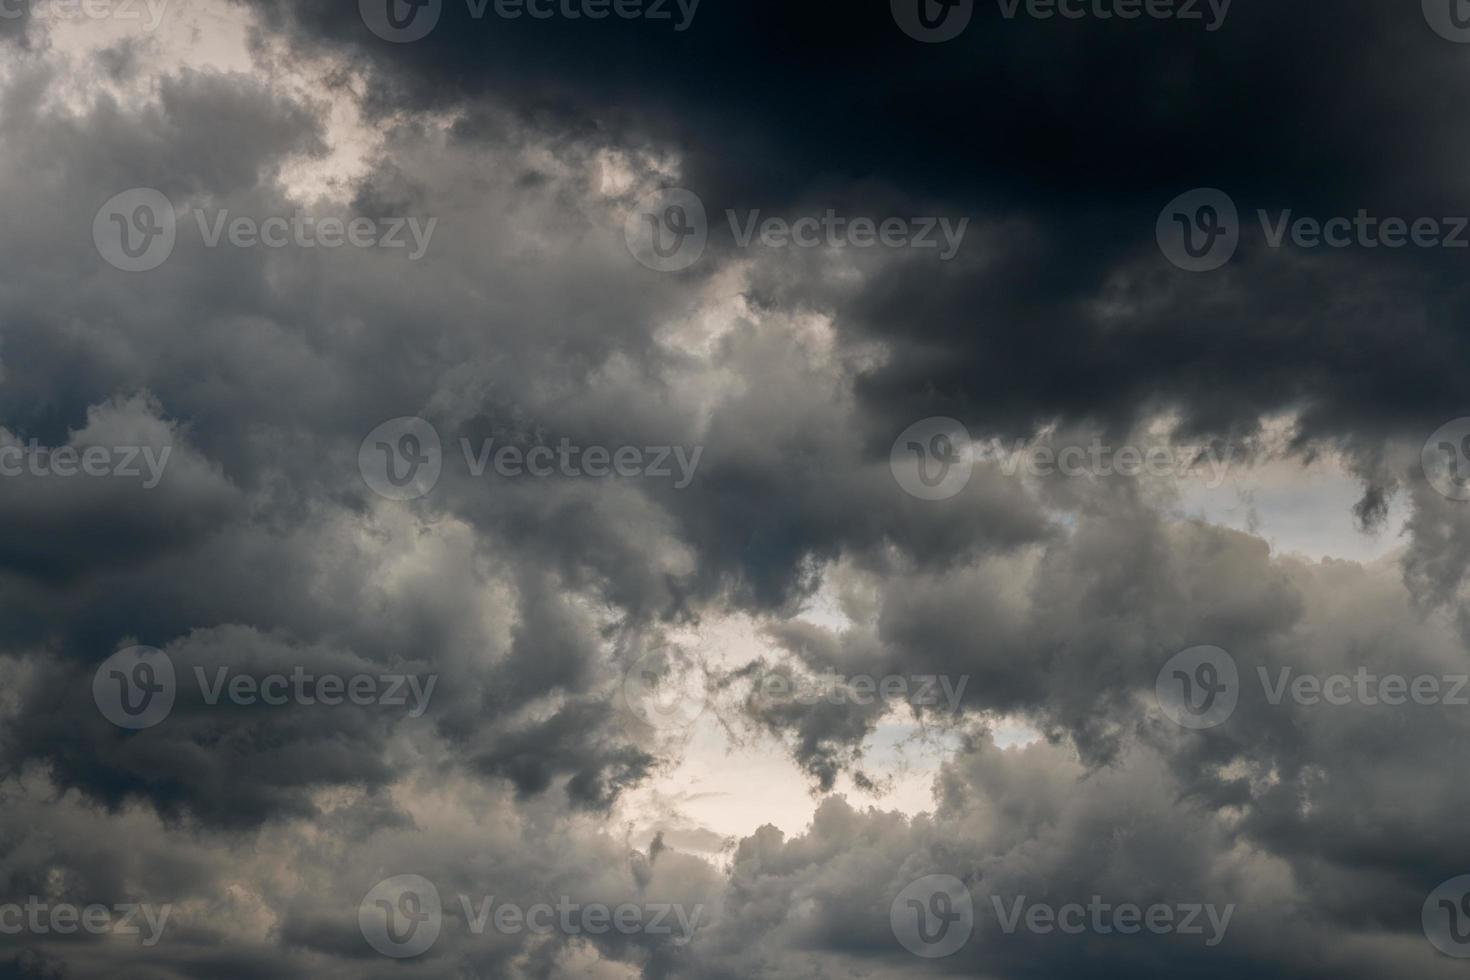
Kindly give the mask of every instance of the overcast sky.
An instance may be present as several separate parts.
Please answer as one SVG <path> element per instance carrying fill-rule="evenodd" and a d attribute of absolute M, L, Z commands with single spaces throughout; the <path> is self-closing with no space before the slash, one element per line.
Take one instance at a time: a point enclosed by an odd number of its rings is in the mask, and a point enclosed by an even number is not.
<path fill-rule="evenodd" d="M 1453 978 L 1470 956 L 1470 787 L 1461 770 L 1470 735 L 1470 275 L 1470 10 L 1459 0 L 899 0 L 838 4 L 705 0 L 0 0 L 0 932 L 0 979 L 466 978 L 652 980 L 1166 977 Z"/>

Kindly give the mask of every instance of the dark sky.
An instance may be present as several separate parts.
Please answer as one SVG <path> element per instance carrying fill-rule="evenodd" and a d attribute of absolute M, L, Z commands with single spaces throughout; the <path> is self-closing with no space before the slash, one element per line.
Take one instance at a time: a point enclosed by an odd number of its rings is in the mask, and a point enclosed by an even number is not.
<path fill-rule="evenodd" d="M 1110 0 L 1062 3 L 1075 18 L 960 0 L 948 41 L 917 40 L 939 3 L 615 2 L 644 16 L 568 17 L 598 0 L 527 0 L 551 16 L 510 18 L 466 0 L 154 0 L 92 9 L 13 4 L 0 32 L 0 761 L 0 978 L 709 978 L 1454 977 L 1470 852 L 1464 840 L 1467 666 L 1470 412 L 1460 365 L 1470 365 L 1469 29 L 1459 0 L 1229 3 Z M 477 929 L 475 909 L 487 898 L 523 909 L 545 901 L 699 910 L 697 932 Z M 1230 913 L 1205 931 L 1005 928 L 1014 906 L 1094 901 Z M 170 910 L 159 939 L 6 924 L 30 901 Z M 404 959 L 392 918 L 427 907 L 426 881 L 438 895 L 434 943 Z M 962 906 L 964 939 L 942 957 L 913 917 Z M 1167 694 L 1180 681 L 1234 699 L 1208 726 Z M 1277 686 L 1283 672 L 1319 684 L 1364 676 L 1339 703 Z M 1382 677 L 1430 678 L 1438 694 L 1387 703 Z M 863 701 L 852 694 L 886 679 L 939 694 Z M 364 684 L 362 703 L 323 703 L 325 677 Z M 1159 452 L 1159 471 L 1127 472 L 1118 447 Z M 66 446 L 105 471 L 63 473 Z M 1040 468 L 994 448 L 1050 453 Z"/>

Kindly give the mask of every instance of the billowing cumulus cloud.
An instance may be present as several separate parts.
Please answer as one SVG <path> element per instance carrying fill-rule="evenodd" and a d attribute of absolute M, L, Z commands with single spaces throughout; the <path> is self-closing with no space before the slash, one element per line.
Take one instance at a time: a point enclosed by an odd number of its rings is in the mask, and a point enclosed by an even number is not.
<path fill-rule="evenodd" d="M 1032 15 L 1033 4 L 977 4 L 958 38 L 920 44 L 900 8 L 745 3 L 346 3 L 204 0 L 76 5 L 35 2 L 0 21 L 0 659 L 0 977 L 908 978 L 942 976 L 1449 977 L 1470 948 L 1459 746 L 1467 739 L 1470 423 L 1455 369 L 1464 358 L 1459 250 L 1413 240 L 1470 212 L 1455 95 L 1465 71 L 1452 17 L 1380 4 L 1170 4 L 1202 16 Z M 1230 196 L 1239 244 L 1219 269 L 1195 272 L 1161 238 L 1171 199 L 1210 186 Z M 1178 220 L 1213 235 L 1219 209 L 1186 208 Z"/>

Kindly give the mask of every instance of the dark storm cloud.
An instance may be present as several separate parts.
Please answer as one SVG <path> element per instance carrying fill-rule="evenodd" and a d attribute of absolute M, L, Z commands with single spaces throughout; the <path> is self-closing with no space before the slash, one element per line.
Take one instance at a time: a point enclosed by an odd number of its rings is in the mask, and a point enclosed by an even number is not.
<path fill-rule="evenodd" d="M 650 758 L 598 720 L 608 709 L 581 699 L 556 721 L 507 720 L 539 699 L 598 691 L 613 672 L 597 662 L 603 624 L 570 614 L 562 590 L 606 590 L 637 619 L 671 605 L 664 551 L 677 550 L 668 521 L 634 494 L 605 500 L 573 486 L 550 498 L 531 487 L 487 496 L 485 480 L 457 491 L 449 482 L 424 517 L 450 519 L 437 535 L 420 535 L 408 509 L 367 517 L 375 500 L 356 470 L 356 446 L 379 421 L 407 412 L 464 411 L 498 434 L 529 419 L 596 444 L 615 438 L 591 404 L 556 417 L 539 386 L 564 370 L 573 379 L 640 337 L 590 334 L 571 323 L 569 299 L 544 286 L 492 318 L 508 328 L 488 331 L 467 292 L 482 285 L 474 240 L 495 251 L 515 244 L 489 220 L 449 230 L 451 261 L 416 268 L 399 255 L 210 248 L 191 226 L 195 209 L 261 218 L 302 208 L 281 185 L 282 168 L 322 154 L 323 107 L 278 93 L 255 78 L 210 72 L 163 74 L 141 102 L 98 91 L 75 114 L 34 96 L 57 82 L 57 66 L 40 53 L 16 61 L 4 123 L 16 233 L 0 244 L 21 288 L 5 291 L 0 414 L 6 444 L 139 446 L 172 451 L 158 481 L 22 475 L 0 481 L 12 525 L 0 547 L 6 652 L 34 668 L 24 693 L 4 712 L 6 771 L 42 763 L 58 781 L 112 807 L 143 798 L 171 816 L 235 828 L 316 812 L 315 793 L 326 787 L 382 788 L 396 777 L 386 757 L 396 720 L 356 710 L 179 711 L 172 731 L 129 736 L 110 728 L 90 700 L 91 673 L 117 648 L 139 642 L 186 653 L 200 636 L 222 636 L 223 663 L 249 664 L 256 649 L 286 672 L 340 663 L 365 674 L 429 663 L 442 682 L 424 725 L 452 743 L 475 743 L 459 762 L 531 794 L 562 788 L 581 807 L 601 808 L 645 774 Z M 112 194 L 143 183 L 161 188 L 180 212 L 177 248 L 155 273 L 132 275 L 108 267 L 89 240 L 93 214 Z M 354 194 L 357 215 L 448 215 L 463 205 L 391 161 L 376 161 Z M 622 409 L 626 442 L 650 442 L 635 386 L 608 385 L 605 409 Z M 401 565 L 388 579 L 373 553 L 386 546 Z M 541 327 L 561 324 L 563 341 L 544 350 Z M 592 274 L 611 275 L 596 252 L 580 257 Z M 460 372 L 429 353 L 457 346 Z M 483 539 L 452 519 L 457 508 L 483 529 Z M 497 630 L 521 623 L 508 648 Z M 469 169 L 485 160 L 468 156 L 451 165 Z M 494 719 L 494 738 L 474 738 Z M 59 166 L 58 181 L 35 179 Z"/>
<path fill-rule="evenodd" d="M 1195 643 L 1228 648 L 1250 684 L 1259 668 L 1447 673 L 1464 669 L 1465 513 L 1426 486 L 1409 458 L 1430 428 L 1460 413 L 1465 297 L 1457 252 L 1266 249 L 1253 209 L 1439 216 L 1470 211 L 1457 94 L 1468 67 L 1410 5 L 1236 4 L 1220 32 L 1185 23 L 1004 20 L 985 2 L 962 39 L 931 47 L 904 38 L 883 3 L 848 8 L 703 0 L 688 31 L 655 22 L 466 21 L 457 2 L 427 41 L 391 46 L 368 34 L 353 3 L 240 3 L 259 20 L 252 72 L 159 70 L 156 47 L 108 43 L 94 56 L 7 45 L 1 120 L 0 444 L 134 442 L 175 450 L 158 487 L 0 478 L 0 664 L 0 898 L 177 902 L 178 929 L 157 949 L 50 937 L 0 941 L 0 976 L 609 977 L 1221 976 L 1450 976 L 1419 932 L 1419 904 L 1434 885 L 1470 867 L 1460 828 L 1468 801 L 1453 770 L 1467 722 L 1449 706 L 1311 708 L 1244 698 L 1229 724 L 1199 734 L 1174 728 L 1151 698 L 1162 662 Z M 673 632 L 734 614 L 751 616 L 771 650 L 714 679 L 821 791 L 884 784 L 863 755 L 888 706 L 774 704 L 743 696 L 755 672 L 967 677 L 958 714 L 897 713 L 962 742 L 937 775 L 934 812 L 911 818 L 827 798 L 803 834 L 764 827 L 735 843 L 728 871 L 681 852 L 681 837 L 717 850 L 719 836 L 685 821 L 644 854 L 606 824 L 618 803 L 674 765 L 677 745 L 622 718 L 621 674 Z M 1253 437 L 1265 415 L 1297 410 L 1303 456 L 1337 442 L 1367 487 L 1357 518 L 1373 526 L 1407 498 L 1407 548 L 1373 565 L 1282 557 L 1260 537 L 1185 517 L 1172 493 L 1122 480 L 1025 482 L 983 463 L 961 495 L 936 503 L 903 493 L 886 464 L 892 440 L 919 417 L 952 414 L 980 433 L 1029 434 L 1055 420 L 1131 437 L 1140 418 L 1173 410 L 1185 436 Z M 721 225 L 724 208 L 972 218 L 955 260 L 892 252 L 739 250 L 722 230 L 689 274 L 640 269 L 618 239 L 638 193 L 677 171 Z M 389 706 L 206 705 L 192 689 L 159 726 L 126 733 L 103 718 L 91 692 L 98 664 L 133 642 L 165 648 L 186 680 L 194 670 L 433 673 L 439 682 L 422 718 Z M 1228 945 L 998 933 L 987 900 L 1024 894 L 1055 901 L 1211 901 L 1238 905 Z M 456 894 L 554 902 L 557 895 L 708 905 L 707 926 L 687 948 L 653 936 L 470 936 Z M 196 209 L 258 217 L 332 210 L 351 216 L 439 219 L 421 262 L 379 251 L 210 248 L 190 230 Z M 649 480 L 509 480 L 470 473 L 460 447 L 496 444 L 677 445 L 704 451 L 687 488 Z M 1152 238 L 1158 210 L 1179 191 L 1207 183 L 1234 194 L 1247 226 L 1239 255 L 1219 272 L 1192 276 L 1168 265 Z M 445 936 L 429 956 L 403 965 L 371 952 L 357 925 L 358 902 L 378 880 L 406 872 L 434 879 L 449 902 Z M 938 872 L 962 877 L 986 918 L 954 960 L 928 965 L 894 943 L 889 903 L 909 881 Z M 141 184 L 159 188 L 184 215 L 174 255 L 146 276 L 109 267 L 87 236 L 99 204 Z M 357 473 L 358 444 L 377 424 L 406 414 L 428 418 L 443 441 L 445 474 L 422 500 L 382 501 Z M 380 144 L 339 179 L 330 100 L 360 99 Z M 837 589 L 847 626 L 796 618 L 823 584 Z M 1044 739 L 1002 752 L 987 734 L 1003 718 L 1028 721 Z M 337 180 L 322 197 L 294 182 L 299 165 Z M 313 95 L 289 72 L 323 73 Z"/>
<path fill-rule="evenodd" d="M 894 356 L 858 389 L 890 418 L 949 412 L 985 431 L 1020 432 L 1059 416 L 1124 424 L 1146 411 L 1177 405 L 1190 425 L 1213 433 L 1250 429 L 1261 412 L 1301 408 L 1307 436 L 1379 435 L 1436 425 L 1460 406 L 1459 389 L 1436 365 L 1465 359 L 1458 252 L 1418 249 L 1305 256 L 1265 250 L 1254 209 L 1293 208 L 1298 215 L 1446 216 L 1470 211 L 1458 161 L 1464 148 L 1453 97 L 1465 73 L 1460 49 L 1430 31 L 1418 9 L 1363 1 L 1323 9 L 1310 3 L 1235 4 L 1218 32 L 1187 22 L 1005 19 L 993 3 L 977 3 L 974 22 L 958 40 L 918 45 L 897 30 L 885 3 L 846 8 L 707 0 L 686 32 L 650 21 L 472 18 L 464 3 L 446 2 L 440 25 L 421 42 L 390 45 L 369 34 L 352 4 L 260 4 L 269 25 L 297 40 L 355 53 L 373 66 L 384 108 L 508 106 L 538 124 L 599 143 L 666 148 L 683 158 L 683 183 L 703 195 L 713 216 L 728 207 L 869 214 L 968 214 L 1007 246 L 978 256 L 974 241 L 955 264 L 891 262 L 839 300 L 825 296 L 845 339 L 878 338 L 892 344 Z M 1195 186 L 1222 186 L 1241 206 L 1247 242 L 1235 264 L 1216 277 L 1189 277 L 1163 262 L 1153 241 L 1154 220 L 1167 200 Z M 784 305 L 813 299 L 804 281 L 772 294 Z"/>

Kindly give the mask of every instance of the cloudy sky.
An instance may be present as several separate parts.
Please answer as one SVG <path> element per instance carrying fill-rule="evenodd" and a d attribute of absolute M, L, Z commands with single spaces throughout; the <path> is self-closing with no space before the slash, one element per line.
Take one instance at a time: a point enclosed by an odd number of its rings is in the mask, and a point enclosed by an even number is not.
<path fill-rule="evenodd" d="M 843 4 L 692 0 L 0 0 L 0 890 L 0 979 L 355 978 L 831 980 L 1463 976 L 1469 951 L 1470 671 L 1470 276 L 1470 8 L 1460 0 L 880 0 Z"/>

